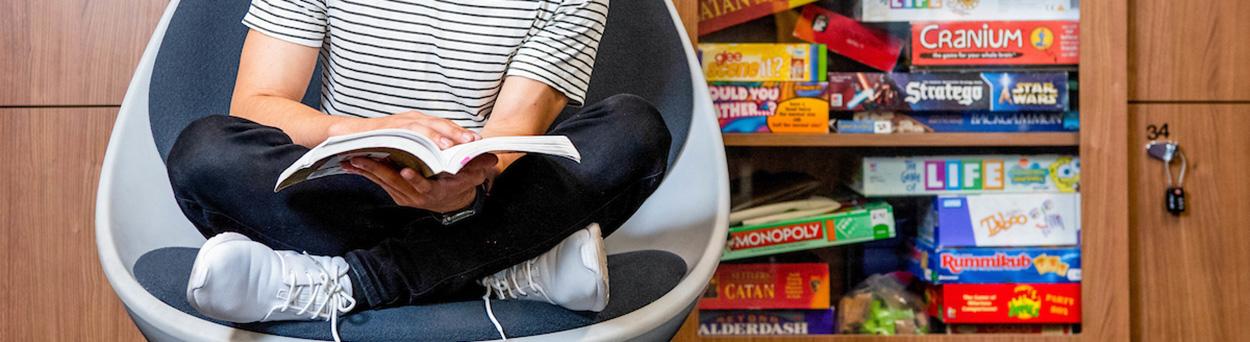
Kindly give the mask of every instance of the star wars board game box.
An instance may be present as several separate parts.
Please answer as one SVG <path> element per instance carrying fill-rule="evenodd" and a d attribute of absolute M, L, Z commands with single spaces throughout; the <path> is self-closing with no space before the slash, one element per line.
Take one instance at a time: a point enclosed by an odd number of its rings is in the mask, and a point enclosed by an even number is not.
<path fill-rule="evenodd" d="M 828 74 L 831 110 L 838 111 L 1018 111 L 1061 112 L 1069 110 L 1068 74 L 1063 72 L 1032 73 L 1028 72 L 966 73 L 851 73 L 836 72 Z"/>

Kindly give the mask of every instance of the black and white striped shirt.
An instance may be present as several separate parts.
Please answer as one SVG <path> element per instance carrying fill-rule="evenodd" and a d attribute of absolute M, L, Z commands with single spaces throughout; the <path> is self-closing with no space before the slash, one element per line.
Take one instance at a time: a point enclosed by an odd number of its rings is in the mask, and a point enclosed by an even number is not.
<path fill-rule="evenodd" d="M 469 129 L 480 129 L 488 119 L 505 76 L 521 76 L 545 83 L 567 96 L 571 105 L 580 105 L 584 98 L 608 11 L 608 0 L 254 0 L 242 23 L 253 29 L 282 40 L 321 49 L 320 57 L 323 64 L 322 110 L 328 114 L 361 117 L 377 117 L 414 110 L 433 116 L 449 119 Z"/>

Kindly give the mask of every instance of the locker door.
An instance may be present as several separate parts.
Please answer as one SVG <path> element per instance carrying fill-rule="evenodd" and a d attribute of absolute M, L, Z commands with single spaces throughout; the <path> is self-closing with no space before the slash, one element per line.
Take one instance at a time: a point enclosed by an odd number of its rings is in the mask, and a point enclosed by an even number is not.
<path fill-rule="evenodd" d="M 1250 131 L 1250 104 L 1136 104 L 1129 107 L 1130 125 L 1129 179 L 1130 209 L 1130 237 L 1133 341 L 1244 341 L 1250 334 L 1250 239 Z M 1161 161 L 1148 157 L 1144 147 L 1155 133 L 1160 140 L 1177 140 L 1188 164 L 1183 185 L 1186 195 L 1186 211 L 1178 217 L 1165 211 L 1166 179 Z M 1175 160 L 1172 171 L 1174 180 L 1180 170 L 1180 162 Z"/>

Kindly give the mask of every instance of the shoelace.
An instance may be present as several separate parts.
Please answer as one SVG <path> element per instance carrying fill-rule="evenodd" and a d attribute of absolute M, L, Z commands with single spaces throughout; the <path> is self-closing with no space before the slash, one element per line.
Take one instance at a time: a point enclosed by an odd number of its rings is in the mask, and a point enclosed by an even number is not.
<path fill-rule="evenodd" d="M 338 330 L 337 319 L 340 312 L 350 312 L 356 305 L 355 299 L 348 295 L 338 280 L 346 275 L 347 269 L 335 265 L 333 270 L 327 270 L 324 264 L 304 252 L 303 256 L 307 257 L 320 267 L 321 271 L 317 279 L 307 272 L 303 273 L 307 281 L 307 285 L 297 285 L 297 275 L 293 272 L 288 273 L 288 282 L 290 286 L 288 290 L 288 295 L 283 304 L 277 310 L 284 312 L 298 304 L 299 292 L 305 288 L 309 288 L 310 297 L 307 303 L 300 307 L 295 314 L 300 315 L 309 314 L 311 319 L 321 319 L 323 315 L 331 321 L 331 330 L 334 341 L 341 342 Z M 308 310 L 318 302 L 317 298 L 322 297 L 326 298 L 312 310 Z M 335 277 L 329 277 L 332 273 Z M 329 305 L 333 302 L 333 306 Z"/>
<path fill-rule="evenodd" d="M 516 265 L 508 269 L 484 278 L 480 284 L 487 288 L 483 298 L 488 316 L 504 341 L 508 340 L 504 331 L 494 314 L 490 302 L 490 296 L 493 290 L 499 299 L 514 299 L 530 295 L 525 291 L 526 287 L 541 295 L 550 303 L 555 304 L 546 293 L 542 286 L 533 280 L 534 258 L 521 264 Z M 521 270 L 525 270 L 525 279 L 528 286 L 522 286 L 521 282 L 517 280 L 517 275 Z"/>

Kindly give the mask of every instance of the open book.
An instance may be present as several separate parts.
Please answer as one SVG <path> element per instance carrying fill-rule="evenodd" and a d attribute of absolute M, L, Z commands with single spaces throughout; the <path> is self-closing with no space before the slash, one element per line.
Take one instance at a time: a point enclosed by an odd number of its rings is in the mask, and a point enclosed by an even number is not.
<path fill-rule="evenodd" d="M 366 157 L 391 165 L 397 169 L 410 168 L 426 177 L 431 177 L 440 173 L 454 174 L 475 157 L 489 152 L 522 152 L 547 154 L 566 158 L 580 162 L 580 155 L 566 136 L 516 136 L 488 138 L 473 142 L 454 146 L 444 150 L 426 136 L 404 129 L 382 129 L 329 138 L 309 151 L 280 174 L 274 192 L 303 181 L 331 175 L 345 174 L 339 163 L 358 157 Z"/>

